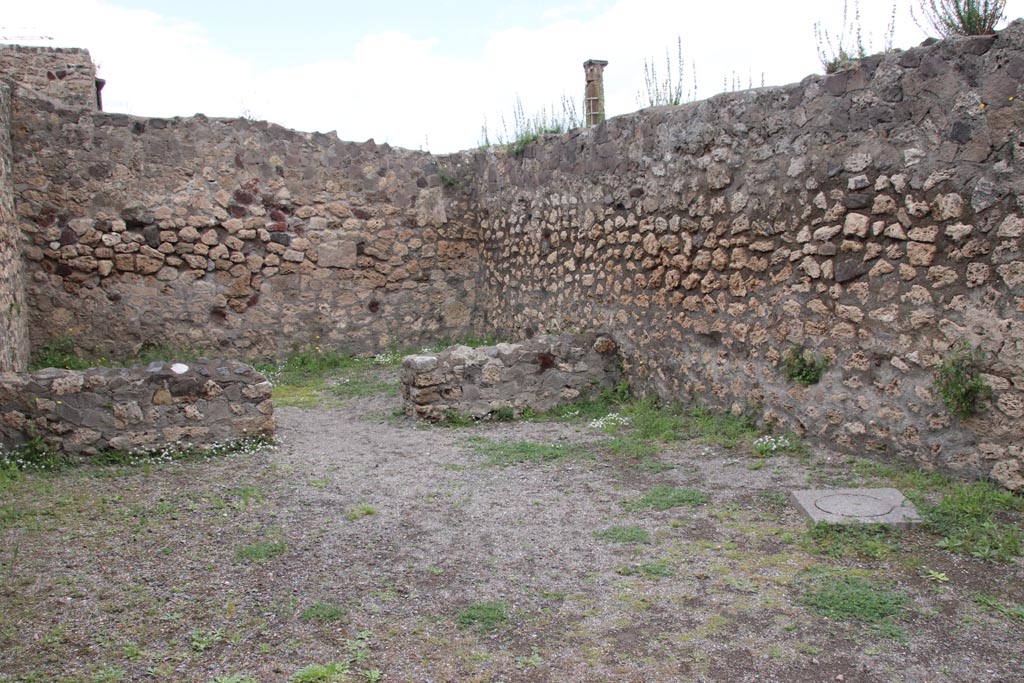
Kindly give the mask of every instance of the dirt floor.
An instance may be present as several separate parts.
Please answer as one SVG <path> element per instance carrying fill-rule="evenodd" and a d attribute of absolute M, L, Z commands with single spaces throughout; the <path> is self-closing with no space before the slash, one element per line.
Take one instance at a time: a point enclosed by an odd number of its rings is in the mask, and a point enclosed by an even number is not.
<path fill-rule="evenodd" d="M 603 431 L 583 420 L 490 423 L 461 428 L 426 428 L 394 415 L 399 398 L 379 395 L 319 409 L 278 408 L 278 447 L 209 460 L 130 467 L 81 467 L 53 475 L 29 474 L 0 490 L 0 681 L 246 681 L 557 682 L 1019 682 L 1024 681 L 1024 620 L 1004 608 L 1024 604 L 1024 562 L 987 563 L 936 548 L 937 537 L 917 528 L 862 548 L 824 554 L 785 496 L 792 488 L 889 484 L 829 453 L 756 459 L 750 451 L 683 441 L 659 449 L 654 467 L 602 451 Z M 851 577 L 872 581 L 903 598 L 902 611 L 876 622 L 832 616 L 809 599 Z M 495 465 L 480 445 L 525 442 L 566 447 L 567 457 L 548 462 Z M 679 506 L 658 510 L 636 502 L 660 485 L 700 492 Z"/>

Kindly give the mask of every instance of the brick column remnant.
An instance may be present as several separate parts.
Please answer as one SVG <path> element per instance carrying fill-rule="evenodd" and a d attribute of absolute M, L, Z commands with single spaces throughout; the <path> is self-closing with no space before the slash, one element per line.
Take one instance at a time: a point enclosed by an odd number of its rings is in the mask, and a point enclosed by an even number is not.
<path fill-rule="evenodd" d="M 608 61 L 591 59 L 584 62 L 585 78 L 586 83 L 584 100 L 585 116 L 585 123 L 588 127 L 602 123 L 605 119 L 603 75 L 603 68 L 608 65 Z"/>

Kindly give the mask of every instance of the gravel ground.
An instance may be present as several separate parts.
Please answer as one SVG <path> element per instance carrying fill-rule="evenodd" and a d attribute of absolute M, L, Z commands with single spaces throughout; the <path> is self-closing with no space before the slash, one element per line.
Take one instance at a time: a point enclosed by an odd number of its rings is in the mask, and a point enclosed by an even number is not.
<path fill-rule="evenodd" d="M 1024 622 L 977 604 L 976 595 L 996 595 L 1008 605 L 1024 604 L 1024 563 L 990 564 L 946 553 L 921 529 L 901 532 L 897 552 L 880 559 L 858 556 L 834 558 L 816 553 L 803 521 L 783 498 L 793 488 L 885 482 L 859 481 L 843 458 L 825 453 L 757 461 L 749 451 L 684 443 L 660 450 L 656 469 L 601 452 L 602 433 L 585 422 L 496 423 L 463 428 L 426 428 L 393 415 L 399 399 L 379 395 L 321 409 L 278 408 L 279 447 L 215 460 L 127 468 L 80 468 L 53 475 L 29 475 L 0 491 L 0 681 L 286 681 L 308 665 L 338 662 L 352 681 L 767 682 L 1024 682 Z M 803 604 L 814 576 L 882 578 L 908 597 L 906 612 L 886 627 L 822 616 Z M 473 444 L 480 441 L 580 445 L 585 455 L 548 463 L 490 464 Z M 688 487 L 706 494 L 705 503 L 656 511 L 627 505 L 657 486 Z M 470 623 L 467 608 L 497 602 L 506 612 L 492 627 Z M 615 525 L 646 530 L 647 542 L 618 543 L 594 535 Z"/>

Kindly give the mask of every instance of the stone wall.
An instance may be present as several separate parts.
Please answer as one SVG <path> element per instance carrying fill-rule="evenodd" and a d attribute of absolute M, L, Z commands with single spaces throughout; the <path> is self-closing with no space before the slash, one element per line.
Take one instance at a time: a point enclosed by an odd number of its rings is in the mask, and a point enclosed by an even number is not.
<path fill-rule="evenodd" d="M 14 190 L 10 128 L 11 116 L 11 96 L 9 87 L 0 82 L 0 372 L 22 370 L 27 366 L 28 356 L 27 309 L 25 298 L 21 252 L 22 239 L 14 214 Z"/>
<path fill-rule="evenodd" d="M 15 97 L 30 97 L 44 99 L 54 104 L 74 108 L 97 109 L 96 69 L 87 50 L 75 48 L 54 48 L 11 45 L 0 45 L 0 80 L 6 81 L 13 86 Z"/>
<path fill-rule="evenodd" d="M 896 54 L 871 56 L 838 73 L 788 86 L 722 95 L 685 106 L 647 110 L 532 144 L 519 156 L 497 149 L 439 157 L 243 120 L 145 119 L 58 106 L 31 87 L 19 90 L 13 119 L 17 221 L 26 241 L 26 284 L 33 343 L 70 333 L 86 351 L 124 353 L 147 343 L 223 348 L 242 357 L 278 355 L 297 345 L 368 351 L 490 331 L 517 340 L 548 332 L 603 330 L 619 344 L 631 384 L 642 392 L 744 412 L 858 454 L 906 460 L 971 476 L 989 476 L 1011 488 L 1024 487 L 1024 252 L 1024 24 L 1018 21 L 996 36 L 956 39 Z M 950 417 L 934 389 L 934 369 L 961 342 L 983 349 L 993 396 L 981 414 L 965 421 Z M 822 382 L 805 388 L 783 377 L 779 358 L 797 347 L 831 360 Z"/>
<path fill-rule="evenodd" d="M 148 343 L 200 350 L 225 349 L 246 359 L 279 355 L 293 348 L 320 346 L 359 352 L 465 336 L 477 329 L 473 312 L 479 264 L 477 235 L 473 226 L 449 218 L 443 187 L 433 156 L 367 143 L 340 142 L 334 134 L 301 134 L 263 121 L 206 119 L 150 119 L 56 108 L 45 101 L 23 97 L 16 100 L 15 172 L 22 185 L 17 204 L 20 227 L 25 235 L 32 342 L 37 345 L 58 336 L 71 335 L 82 349 L 97 353 L 127 354 Z"/>
<path fill-rule="evenodd" d="M 82 371 L 48 369 L 30 373 L 0 373 L 0 445 L 14 446 L 30 437 L 39 437 L 67 453 L 87 455 L 106 449 L 129 451 L 188 444 L 199 447 L 273 433 L 273 409 L 270 383 L 252 368 L 234 361 L 203 359 L 187 363 L 155 363 L 130 369 L 98 368 Z"/>
<path fill-rule="evenodd" d="M 871 56 L 830 77 L 813 76 L 791 86 L 727 94 L 679 107 L 646 110 L 532 145 L 519 157 L 498 150 L 451 159 L 461 177 L 474 179 L 474 209 L 483 234 L 484 285 L 480 306 L 499 335 L 519 339 L 538 333 L 577 329 L 606 329 L 623 350 L 632 385 L 671 400 L 703 403 L 750 414 L 855 453 L 875 457 L 897 457 L 971 476 L 989 476 L 1014 489 L 1024 485 L 1024 251 L 1024 23 L 1018 21 L 997 36 L 957 39 L 896 54 Z M 962 341 L 988 353 L 987 380 L 994 390 L 990 404 L 977 418 L 951 418 L 933 387 L 933 370 Z M 783 353 L 801 346 L 832 361 L 821 383 L 806 387 L 785 379 L 778 364 Z"/>
<path fill-rule="evenodd" d="M 614 388 L 621 379 L 616 345 L 608 337 L 595 334 L 542 336 L 520 343 L 478 348 L 457 345 L 437 354 L 407 356 L 403 361 L 402 394 L 408 415 L 439 421 L 451 413 L 480 419 L 507 411 L 509 416 L 518 416 L 527 410 L 540 413 Z"/>

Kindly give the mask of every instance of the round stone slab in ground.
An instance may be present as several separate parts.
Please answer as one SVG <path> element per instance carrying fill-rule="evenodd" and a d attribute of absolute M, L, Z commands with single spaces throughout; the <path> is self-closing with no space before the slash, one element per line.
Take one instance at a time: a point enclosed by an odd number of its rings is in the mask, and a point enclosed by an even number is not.
<path fill-rule="evenodd" d="M 892 488 L 879 489 L 842 489 L 804 490 L 791 492 L 791 498 L 795 505 L 812 523 L 877 524 L 904 525 L 919 522 L 919 517 L 917 511 L 901 492 Z"/>

